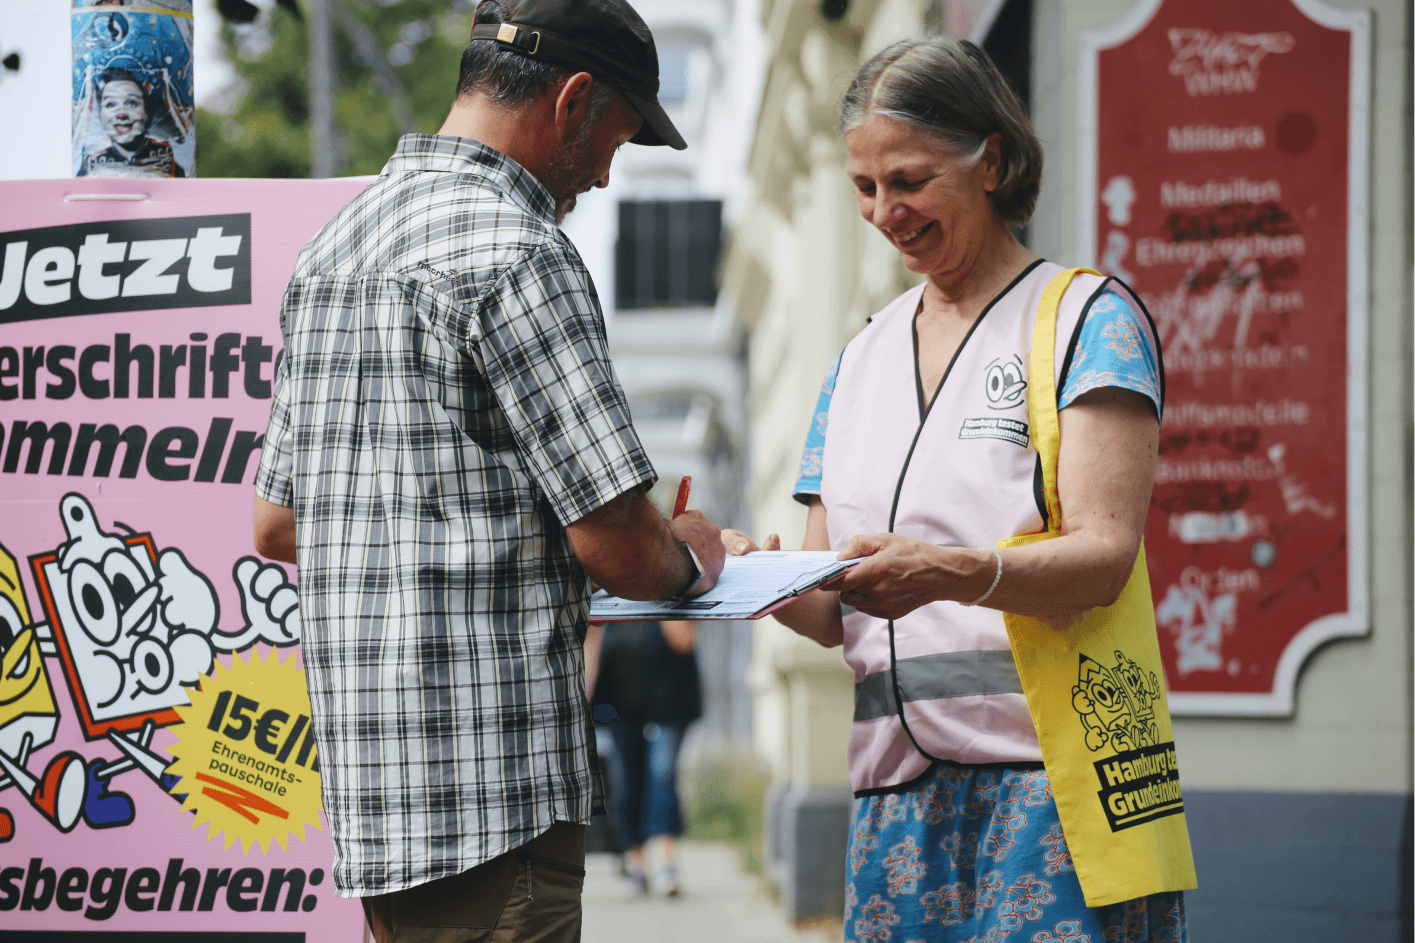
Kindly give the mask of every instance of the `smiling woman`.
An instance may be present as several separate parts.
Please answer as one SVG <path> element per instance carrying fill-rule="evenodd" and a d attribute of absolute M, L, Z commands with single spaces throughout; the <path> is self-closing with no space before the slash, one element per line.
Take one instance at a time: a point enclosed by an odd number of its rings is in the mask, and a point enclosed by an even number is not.
<path fill-rule="evenodd" d="M 1024 110 L 986 54 L 970 43 L 938 40 L 899 42 L 878 54 L 858 72 L 841 103 L 840 129 L 847 133 L 860 127 L 872 116 L 881 116 L 926 133 L 948 152 L 967 153 L 976 160 L 985 141 L 995 134 L 1004 160 L 1000 180 L 990 195 L 999 218 L 1014 225 L 1023 225 L 1032 214 L 1040 188 L 1043 153 Z"/>
<path fill-rule="evenodd" d="M 855 793 L 846 895 L 845 939 L 866 940 L 881 920 L 904 938 L 930 937 L 924 924 L 940 916 L 960 938 L 1005 935 L 1019 928 L 1018 898 L 1041 932 L 1147 942 L 1185 940 L 1182 890 L 1194 886 L 1161 680 L 1152 608 L 1139 549 L 1155 468 L 1163 380 L 1155 331 L 1139 299 L 1121 282 L 1042 261 L 1011 230 L 1029 220 L 1039 189 L 1043 154 L 1022 106 L 986 55 L 970 43 L 938 36 L 889 46 L 861 68 L 843 99 L 840 120 L 859 209 L 924 281 L 876 314 L 836 360 L 820 393 L 794 497 L 810 506 L 804 548 L 867 558 L 828 590 L 815 590 L 775 613 L 779 621 L 826 646 L 841 644 L 857 679 L 848 768 Z M 1134 810 L 1121 773 L 1107 807 L 1095 794 L 1094 764 L 1113 758 L 1154 772 Z M 1107 808 L 1138 816 L 1124 826 L 1130 838 L 1153 826 L 1139 851 L 1095 827 Z M 1108 633 L 1121 611 L 1133 632 L 1117 647 Z M 723 532 L 730 553 L 755 549 L 745 534 Z M 1059 666 L 1039 689 L 1038 664 Z"/>

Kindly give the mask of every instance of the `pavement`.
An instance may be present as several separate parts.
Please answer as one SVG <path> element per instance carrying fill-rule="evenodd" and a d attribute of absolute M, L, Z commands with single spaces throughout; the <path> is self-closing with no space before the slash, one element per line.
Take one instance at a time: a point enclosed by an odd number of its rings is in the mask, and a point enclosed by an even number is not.
<path fill-rule="evenodd" d="M 738 849 L 729 843 L 682 841 L 679 853 L 681 895 L 675 899 L 641 894 L 619 875 L 616 857 L 608 854 L 588 854 L 583 899 L 583 943 L 822 943 L 840 940 L 839 927 L 797 928 L 789 924 L 761 877 L 744 871 Z"/>

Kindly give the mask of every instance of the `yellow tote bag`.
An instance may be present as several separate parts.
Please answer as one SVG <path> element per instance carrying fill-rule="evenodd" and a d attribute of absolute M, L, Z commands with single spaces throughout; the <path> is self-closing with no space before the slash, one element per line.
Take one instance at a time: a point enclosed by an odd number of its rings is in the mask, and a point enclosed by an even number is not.
<path fill-rule="evenodd" d="M 1060 820 L 1087 906 L 1103 906 L 1159 892 L 1194 889 L 1197 885 L 1181 792 L 1143 543 L 1127 584 L 1114 605 L 1054 619 L 1004 613 L 1006 627 L 1059 812 Z M 1060 439 L 1054 367 L 1056 316 L 1062 297 L 1075 274 L 1091 270 L 1071 269 L 1056 276 L 1042 296 L 1034 332 L 1029 379 L 1029 416 L 1043 471 L 1049 530 L 997 541 L 998 548 L 1022 546 L 1060 536 L 1061 511 L 1057 489 L 1057 467 Z"/>

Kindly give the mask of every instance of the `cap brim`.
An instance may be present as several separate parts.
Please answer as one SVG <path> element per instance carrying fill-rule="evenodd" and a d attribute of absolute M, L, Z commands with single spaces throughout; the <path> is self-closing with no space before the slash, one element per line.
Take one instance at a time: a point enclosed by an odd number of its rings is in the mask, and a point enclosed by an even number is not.
<path fill-rule="evenodd" d="M 668 146 L 679 151 L 687 148 L 687 144 L 669 118 L 661 105 L 656 101 L 647 99 L 621 87 L 622 92 L 643 119 L 641 130 L 631 139 L 630 143 L 649 146 Z"/>

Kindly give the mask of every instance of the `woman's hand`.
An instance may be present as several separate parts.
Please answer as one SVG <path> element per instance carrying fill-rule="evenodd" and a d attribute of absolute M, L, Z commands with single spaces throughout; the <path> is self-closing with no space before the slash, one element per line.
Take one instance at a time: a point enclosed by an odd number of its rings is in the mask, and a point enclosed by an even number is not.
<path fill-rule="evenodd" d="M 725 529 L 720 533 L 725 552 L 729 555 L 742 555 L 760 550 L 771 551 L 779 551 L 781 548 L 780 537 L 774 533 L 769 535 L 760 547 L 746 534 L 732 529 Z"/>
<path fill-rule="evenodd" d="M 799 596 L 795 601 L 778 609 L 772 614 L 776 621 L 827 648 L 841 645 L 843 638 L 838 593 L 816 589 Z M 824 551 L 830 549 L 825 509 L 819 498 L 815 496 L 811 503 L 802 550 Z M 749 537 L 740 531 L 724 530 L 722 536 L 724 547 L 728 555 L 742 555 L 759 550 L 776 551 L 782 549 L 778 534 L 769 534 L 760 547 Z"/>
<path fill-rule="evenodd" d="M 856 535 L 839 555 L 841 560 L 868 557 L 826 588 L 840 589 L 842 602 L 868 615 L 887 620 L 897 619 L 928 603 L 943 599 L 973 599 L 987 589 L 986 582 L 980 580 L 980 573 L 994 561 L 991 552 L 955 547 L 942 547 L 894 534 Z M 976 592 L 972 592 L 974 583 L 981 583 Z M 995 571 L 989 569 L 986 576 L 990 579 Z"/>
<path fill-rule="evenodd" d="M 1063 514 L 1058 538 L 1001 550 L 1002 576 L 982 606 L 1006 612 L 1052 618 L 1113 604 L 1130 577 L 1143 532 L 1158 453 L 1159 426 L 1151 402 L 1140 394 L 1114 387 L 1088 392 L 1060 413 L 1061 439 L 1057 485 Z M 890 534 L 854 536 L 840 558 L 869 557 L 840 579 L 822 588 L 841 591 L 841 601 L 871 616 L 894 620 L 935 599 L 972 602 L 988 591 L 999 571 L 992 550 L 937 546 Z"/>

